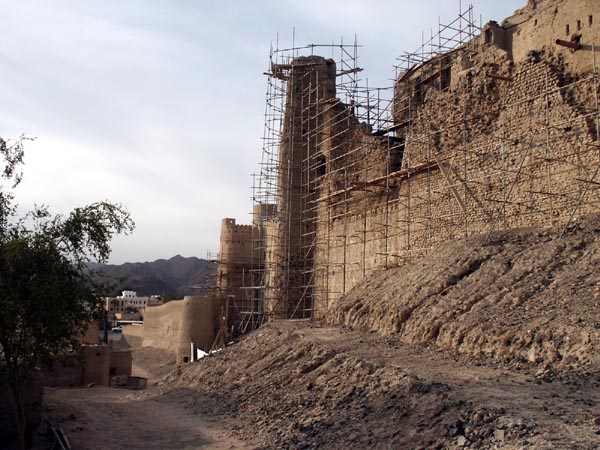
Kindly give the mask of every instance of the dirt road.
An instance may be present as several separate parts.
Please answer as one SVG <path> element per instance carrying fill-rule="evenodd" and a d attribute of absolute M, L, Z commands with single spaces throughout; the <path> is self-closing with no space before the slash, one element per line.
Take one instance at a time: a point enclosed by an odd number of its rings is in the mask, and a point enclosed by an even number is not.
<path fill-rule="evenodd" d="M 142 398 L 140 391 L 101 387 L 91 388 L 46 388 L 45 397 L 53 418 L 66 432 L 75 450 L 117 449 L 242 449 L 251 448 L 234 437 L 232 433 L 212 418 L 208 410 L 206 415 L 191 411 L 184 405 L 160 402 L 148 397 Z M 133 373 L 140 376 L 149 375 L 151 381 L 155 376 L 145 368 L 137 366 Z"/>

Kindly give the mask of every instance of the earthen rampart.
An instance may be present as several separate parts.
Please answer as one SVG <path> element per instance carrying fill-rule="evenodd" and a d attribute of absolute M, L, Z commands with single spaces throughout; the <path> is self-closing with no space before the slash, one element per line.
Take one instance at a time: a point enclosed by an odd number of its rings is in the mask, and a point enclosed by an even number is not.
<path fill-rule="evenodd" d="M 344 270 L 330 270 L 324 276 L 334 291 L 345 293 L 373 269 L 396 264 L 404 258 L 433 251 L 442 241 L 503 228 L 564 224 L 574 216 L 598 209 L 600 197 L 587 181 L 592 179 L 598 166 L 597 103 L 597 75 L 593 71 L 593 44 L 599 42 L 600 28 L 590 17 L 600 15 L 600 4 L 589 1 L 567 2 L 532 2 L 498 28 L 493 24 L 485 28 L 481 37 L 446 56 L 443 62 L 430 61 L 408 74 L 401 74 L 397 82 L 394 109 L 399 127 L 395 135 L 404 141 L 402 168 L 386 188 L 370 193 L 351 193 L 350 214 L 330 224 L 323 235 L 343 236 L 345 241 L 327 251 L 329 262 L 338 263 Z M 558 38 L 580 43 L 582 48 L 575 51 L 554 42 Z M 565 21 L 577 24 L 572 30 L 577 36 L 558 34 Z M 490 37 L 489 29 L 495 29 L 496 38 Z"/>
<path fill-rule="evenodd" d="M 336 71 L 331 61 L 320 57 L 299 58 L 284 68 L 273 66 L 274 76 L 286 78 L 287 98 L 278 172 L 278 217 L 269 227 L 275 239 L 267 248 L 267 298 L 271 298 L 271 312 L 276 317 L 294 317 L 299 310 L 318 315 L 375 269 L 393 266 L 408 258 L 431 253 L 444 241 L 505 228 L 561 225 L 600 206 L 596 178 L 599 166 L 598 105 L 598 75 L 595 69 L 596 46 L 600 45 L 600 3 L 589 0 L 533 0 L 501 24 L 487 23 L 480 35 L 449 52 L 435 56 L 402 72 L 396 81 L 392 111 L 394 122 L 390 128 L 376 131 L 356 118 L 353 107 L 336 99 L 335 85 Z"/>

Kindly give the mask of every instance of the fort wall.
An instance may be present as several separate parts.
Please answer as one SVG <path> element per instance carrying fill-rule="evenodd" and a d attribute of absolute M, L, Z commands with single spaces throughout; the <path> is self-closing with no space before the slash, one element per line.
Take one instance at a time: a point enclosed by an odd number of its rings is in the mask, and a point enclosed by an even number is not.
<path fill-rule="evenodd" d="M 177 355 L 177 363 L 188 362 L 191 354 L 191 342 L 198 348 L 206 351 L 210 350 L 219 327 L 219 317 L 218 298 L 214 296 L 187 296 L 182 300 L 171 301 L 163 305 L 147 307 L 144 324 L 142 333 L 136 330 L 131 332 L 124 330 L 126 342 L 132 339 L 136 344 L 141 337 L 143 347 L 153 347 L 165 349 Z"/>
<path fill-rule="evenodd" d="M 595 174 L 599 161 L 597 126 L 597 76 L 594 72 L 593 44 L 600 44 L 600 25 L 592 19 L 600 15 L 600 3 L 582 0 L 574 2 L 556 1 L 531 2 L 500 26 L 489 24 L 478 39 L 439 60 L 426 62 L 411 73 L 401 74 L 397 80 L 394 107 L 396 123 L 401 125 L 395 135 L 404 141 L 401 169 L 392 177 L 390 168 L 371 160 L 372 174 L 358 169 L 354 184 L 363 183 L 370 188 L 343 191 L 345 212 L 341 218 L 320 221 L 317 265 L 327 269 L 318 272 L 320 289 L 330 293 L 317 307 L 321 312 L 373 270 L 397 264 L 402 260 L 434 251 L 437 245 L 446 240 L 508 228 L 565 224 L 574 216 L 597 210 L 600 200 L 597 186 L 587 183 Z M 359 136 L 350 142 L 353 148 L 365 147 L 375 153 L 382 151 Z M 557 38 L 580 43 L 581 49 L 574 51 L 555 42 Z M 321 214 L 329 214 L 337 199 L 329 198 Z M 387 182 L 384 190 L 376 185 L 378 169 Z M 573 35 L 565 36 L 565 23 L 569 23 Z M 489 29 L 495 30 L 496 38 L 485 32 Z"/>
<path fill-rule="evenodd" d="M 186 296 L 182 301 L 183 303 L 179 327 L 177 361 L 179 363 L 189 362 L 191 354 L 191 344 L 193 343 L 195 348 L 200 349 L 206 352 L 210 351 L 215 337 L 214 302 L 213 297 Z"/>
<path fill-rule="evenodd" d="M 143 346 L 161 348 L 176 353 L 178 350 L 179 329 L 183 307 L 183 301 L 171 301 L 162 305 L 149 307 L 145 310 L 143 337 Z"/>
<path fill-rule="evenodd" d="M 287 92 L 283 134 L 279 149 L 278 216 L 263 224 L 273 238 L 266 240 L 266 295 L 273 317 L 292 317 L 300 309 L 318 316 L 371 272 L 432 252 L 444 241 L 506 228 L 562 226 L 600 206 L 597 174 L 600 163 L 597 60 L 596 47 L 600 45 L 600 3 L 590 0 L 533 0 L 500 24 L 489 22 L 479 36 L 450 51 L 413 66 L 398 75 L 392 108 L 393 128 L 377 131 L 356 119 L 354 105 L 341 103 L 335 91 L 336 70 L 331 61 L 320 57 L 298 58 L 285 67 L 273 65 L 272 75 L 286 80 Z"/>

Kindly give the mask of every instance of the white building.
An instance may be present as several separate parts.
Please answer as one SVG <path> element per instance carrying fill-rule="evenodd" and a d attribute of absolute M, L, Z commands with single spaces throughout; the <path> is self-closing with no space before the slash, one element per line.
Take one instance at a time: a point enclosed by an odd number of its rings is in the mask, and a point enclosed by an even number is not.
<path fill-rule="evenodd" d="M 141 297 L 137 296 L 137 291 L 131 291 L 125 290 L 127 291 L 122 291 L 122 295 L 117 297 L 117 299 L 122 299 L 124 307 L 131 307 L 141 309 L 145 308 L 149 301 L 151 297 Z"/>
<path fill-rule="evenodd" d="M 105 308 L 108 312 L 115 313 L 124 313 L 129 308 L 134 308 L 142 314 L 150 300 L 154 300 L 155 296 L 151 297 L 142 297 L 137 295 L 137 292 L 133 291 L 129 291 L 122 291 L 122 295 L 115 297 L 105 298 Z"/>

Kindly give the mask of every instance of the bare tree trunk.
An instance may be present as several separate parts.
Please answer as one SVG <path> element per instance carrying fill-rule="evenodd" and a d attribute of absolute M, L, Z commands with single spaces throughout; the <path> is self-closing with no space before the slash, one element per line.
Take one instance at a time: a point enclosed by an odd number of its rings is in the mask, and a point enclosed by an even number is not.
<path fill-rule="evenodd" d="M 103 342 L 106 344 L 108 344 L 108 312 L 105 308 L 103 317 L 104 323 L 104 337 Z"/>
<path fill-rule="evenodd" d="M 23 395 L 23 380 L 10 380 L 9 386 L 15 413 L 15 421 L 18 443 L 18 450 L 25 450 L 26 448 L 25 432 L 26 426 L 26 418 Z"/>

